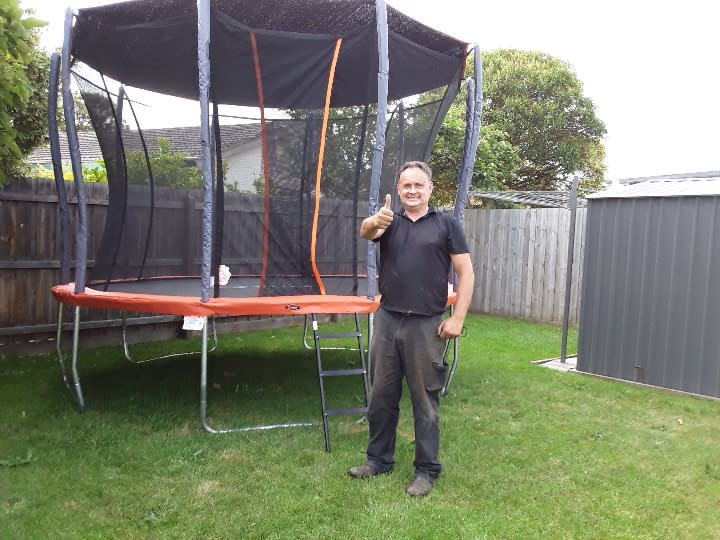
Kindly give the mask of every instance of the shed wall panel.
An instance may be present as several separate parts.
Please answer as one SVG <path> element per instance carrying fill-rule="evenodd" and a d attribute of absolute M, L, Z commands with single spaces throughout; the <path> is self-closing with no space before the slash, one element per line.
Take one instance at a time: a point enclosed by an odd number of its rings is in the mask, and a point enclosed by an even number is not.
<path fill-rule="evenodd" d="M 587 372 L 720 398 L 720 282 L 716 279 L 720 274 L 720 196 L 695 196 L 591 200 L 588 209 L 582 285 L 578 369 Z"/>

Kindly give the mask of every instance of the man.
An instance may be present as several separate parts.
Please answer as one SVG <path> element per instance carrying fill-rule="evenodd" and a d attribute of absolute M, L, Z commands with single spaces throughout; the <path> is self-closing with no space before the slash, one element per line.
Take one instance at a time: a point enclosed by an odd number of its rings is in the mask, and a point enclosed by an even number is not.
<path fill-rule="evenodd" d="M 460 336 L 474 287 L 474 274 L 465 238 L 458 222 L 450 215 L 438 213 L 429 203 L 433 187 L 430 170 L 426 163 L 414 161 L 402 165 L 397 190 L 403 208 L 398 214 L 391 210 L 391 196 L 387 194 L 384 207 L 361 223 L 360 237 L 378 242 L 380 246 L 380 277 L 381 306 L 376 313 L 374 332 L 371 348 L 371 377 L 373 384 L 369 408 L 369 439 L 366 464 L 350 469 L 348 473 L 352 478 L 365 478 L 392 471 L 393 465 L 403 375 L 407 380 L 413 408 L 415 439 L 415 475 L 406 492 L 412 496 L 426 496 L 442 469 L 439 459 L 439 395 L 445 381 L 448 366 L 443 357 L 446 340 Z M 441 317 L 446 307 L 448 289 L 447 280 L 451 263 L 458 277 L 456 302 L 452 315 L 444 321 Z"/>

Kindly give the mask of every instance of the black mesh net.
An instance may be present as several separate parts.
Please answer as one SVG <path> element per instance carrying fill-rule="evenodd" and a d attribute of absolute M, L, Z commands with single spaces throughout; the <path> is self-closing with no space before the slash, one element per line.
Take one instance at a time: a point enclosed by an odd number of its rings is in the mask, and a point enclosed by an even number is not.
<path fill-rule="evenodd" d="M 330 108 L 327 117 L 318 109 L 289 109 L 264 111 L 271 119 L 263 119 L 258 108 L 253 117 L 222 114 L 214 116 L 213 135 L 214 181 L 213 272 L 217 278 L 221 266 L 227 266 L 233 277 L 245 277 L 242 294 L 228 286 L 215 286 L 214 296 L 292 296 L 312 294 L 362 295 L 366 294 L 367 242 L 358 239 L 359 224 L 367 215 L 372 160 L 376 145 L 376 104 Z M 148 108 L 132 101 L 133 96 L 116 87 L 110 91 L 101 75 L 95 74 L 97 82 L 75 75 L 101 147 L 109 185 L 109 201 L 102 236 L 90 258 L 94 263 L 88 274 L 93 287 L 112 289 L 115 282 L 153 278 L 198 277 L 201 272 L 202 244 L 202 176 L 200 172 L 200 127 L 143 128 L 143 118 L 149 115 Z M 407 104 L 393 101 L 387 113 L 384 158 L 380 181 L 380 199 L 395 192 L 395 182 L 402 162 L 428 159 L 435 134 L 457 84 L 456 78 L 448 94 L 437 88 L 431 95 L 413 97 Z"/>

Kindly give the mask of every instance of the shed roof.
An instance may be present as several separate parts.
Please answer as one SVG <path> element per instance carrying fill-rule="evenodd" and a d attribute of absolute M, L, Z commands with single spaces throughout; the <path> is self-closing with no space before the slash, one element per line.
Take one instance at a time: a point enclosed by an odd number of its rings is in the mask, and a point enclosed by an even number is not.
<path fill-rule="evenodd" d="M 710 171 L 708 172 L 678 174 L 626 179 L 604 191 L 587 196 L 590 199 L 627 198 L 666 197 L 705 196 L 720 196 L 720 171 Z"/>
<path fill-rule="evenodd" d="M 469 191 L 469 197 L 475 197 L 483 199 L 509 202 L 526 205 L 534 207 L 557 208 L 569 208 L 570 192 L 544 191 Z M 581 192 L 577 199 L 577 207 L 581 208 L 587 206 L 584 196 Z"/>

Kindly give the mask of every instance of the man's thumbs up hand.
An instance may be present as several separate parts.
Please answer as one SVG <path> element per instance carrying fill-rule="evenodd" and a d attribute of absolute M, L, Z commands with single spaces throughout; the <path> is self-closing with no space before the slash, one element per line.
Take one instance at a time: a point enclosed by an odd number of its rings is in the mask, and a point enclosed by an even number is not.
<path fill-rule="evenodd" d="M 392 202 L 391 195 L 387 193 L 385 201 L 385 205 L 375 214 L 375 220 L 376 228 L 382 230 L 386 229 L 393 221 L 394 214 L 392 210 Z"/>

